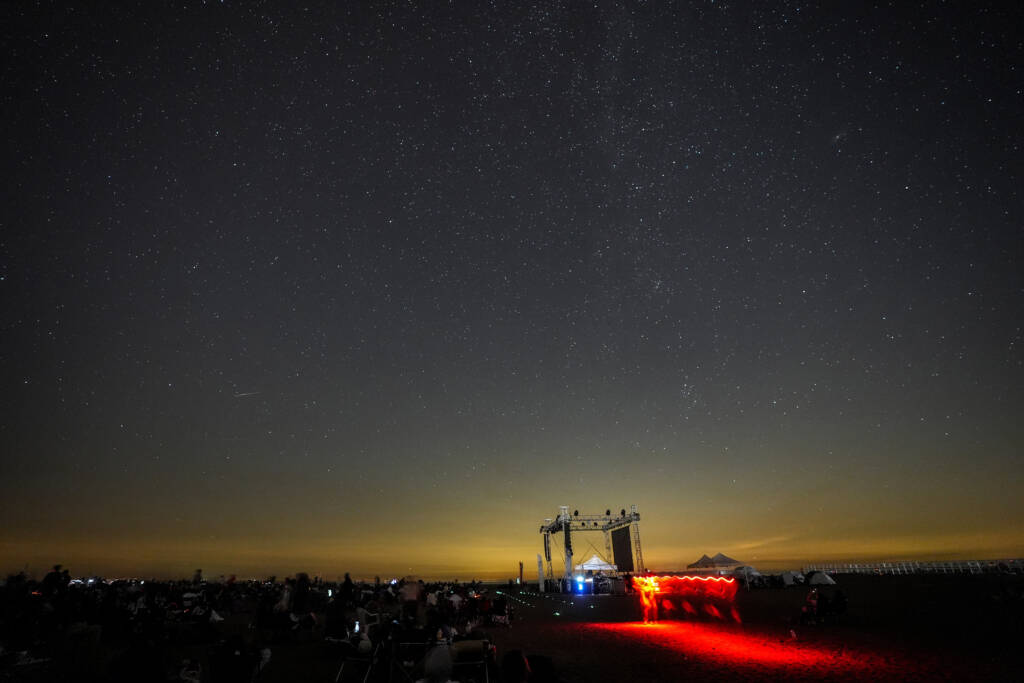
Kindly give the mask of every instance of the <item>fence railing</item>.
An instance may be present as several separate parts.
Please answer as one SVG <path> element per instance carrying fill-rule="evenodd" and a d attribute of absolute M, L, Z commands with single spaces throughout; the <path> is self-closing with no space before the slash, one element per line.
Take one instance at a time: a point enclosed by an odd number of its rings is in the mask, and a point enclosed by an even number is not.
<path fill-rule="evenodd" d="M 1010 573 L 1024 574 L 1024 558 L 1003 560 L 926 561 L 901 561 L 866 563 L 830 563 L 809 565 L 803 568 L 802 572 L 819 571 L 831 574 L 887 574 L 894 575 L 927 573 L 932 574 L 965 574 Z"/>

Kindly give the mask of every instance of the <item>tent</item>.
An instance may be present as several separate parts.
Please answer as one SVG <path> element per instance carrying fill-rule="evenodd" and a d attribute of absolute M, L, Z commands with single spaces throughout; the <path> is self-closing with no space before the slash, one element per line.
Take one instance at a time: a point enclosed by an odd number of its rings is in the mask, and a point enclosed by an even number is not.
<path fill-rule="evenodd" d="M 705 553 L 699 560 L 687 566 L 688 569 L 701 568 L 715 568 L 727 566 L 732 566 L 741 564 L 740 562 L 721 553 L 718 553 L 712 557 L 708 557 Z"/>
<path fill-rule="evenodd" d="M 581 564 L 575 566 L 575 571 L 579 572 L 586 571 L 616 571 L 616 565 L 610 564 L 603 560 L 595 553 L 592 557 Z"/>
<path fill-rule="evenodd" d="M 708 555 L 704 554 L 695 562 L 688 565 L 687 568 L 709 568 L 714 566 L 712 559 Z"/>
<path fill-rule="evenodd" d="M 780 576 L 785 586 L 799 585 L 804 583 L 804 577 L 800 572 L 792 570 L 782 572 Z"/>
<path fill-rule="evenodd" d="M 764 577 L 763 575 L 751 566 L 739 566 L 734 569 L 733 573 L 736 578 L 742 580 L 748 585 Z"/>
<path fill-rule="evenodd" d="M 811 585 L 835 585 L 836 583 L 834 579 L 826 573 L 819 571 L 815 571 L 807 574 L 807 583 Z"/>

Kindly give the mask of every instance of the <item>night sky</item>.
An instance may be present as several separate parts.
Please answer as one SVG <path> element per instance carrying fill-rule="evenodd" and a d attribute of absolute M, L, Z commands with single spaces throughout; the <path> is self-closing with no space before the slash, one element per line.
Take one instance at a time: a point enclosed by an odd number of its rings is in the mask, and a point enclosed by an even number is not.
<path fill-rule="evenodd" d="M 292 4 L 230 2 L 4 3 L 0 11 L 4 182 L 0 235 L 0 569 L 40 571 L 61 561 L 75 573 L 284 575 L 292 573 L 509 577 L 522 559 L 532 577 L 542 542 L 537 528 L 563 504 L 589 513 L 638 505 L 647 566 L 669 570 L 719 550 L 759 566 L 848 558 L 986 558 L 1024 555 L 1024 287 L 1022 211 L 1024 172 L 1024 12 L 1018 3 L 765 3 L 513 2 Z M 577 556 L 605 548 L 596 534 L 577 539 Z"/>

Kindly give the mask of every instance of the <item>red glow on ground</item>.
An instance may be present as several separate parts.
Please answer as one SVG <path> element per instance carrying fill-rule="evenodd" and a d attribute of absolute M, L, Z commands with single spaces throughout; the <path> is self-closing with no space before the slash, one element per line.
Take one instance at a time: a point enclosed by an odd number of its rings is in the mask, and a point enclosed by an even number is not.
<path fill-rule="evenodd" d="M 768 667 L 783 672 L 813 675 L 837 674 L 850 675 L 862 672 L 867 676 L 877 663 L 878 657 L 852 653 L 741 631 L 738 626 L 693 622 L 671 622 L 648 624 L 630 622 L 626 623 L 593 623 L 586 626 L 644 641 L 652 645 L 669 648 L 687 656 L 724 666 Z"/>

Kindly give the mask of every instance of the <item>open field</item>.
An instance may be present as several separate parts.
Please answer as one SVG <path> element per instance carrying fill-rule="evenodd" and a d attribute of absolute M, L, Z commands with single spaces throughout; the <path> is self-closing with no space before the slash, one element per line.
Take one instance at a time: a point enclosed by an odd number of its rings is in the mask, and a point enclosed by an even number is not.
<path fill-rule="evenodd" d="M 639 683 L 688 680 L 743 681 L 1024 681 L 1024 662 L 1019 651 L 1024 629 L 1024 575 L 943 576 L 939 575 L 886 576 L 840 575 L 836 587 L 818 587 L 825 596 L 841 589 L 849 599 L 846 613 L 821 623 L 801 625 L 798 617 L 809 589 L 805 587 L 740 590 L 735 600 L 740 622 L 663 620 L 657 624 L 643 625 L 638 596 L 568 596 L 490 586 L 487 593 L 494 598 L 498 590 L 510 597 L 514 611 L 511 625 L 481 623 L 483 634 L 497 649 L 489 680 L 501 681 L 497 665 L 506 654 L 518 649 L 530 658 L 535 674 L 530 683 Z M 251 598 L 217 624 L 183 621 L 180 616 L 156 625 L 165 636 L 164 647 L 126 651 L 127 641 L 118 636 L 117 620 L 96 631 L 95 648 L 72 653 L 53 650 L 63 660 L 35 666 L 0 665 L 0 681 L 169 681 L 182 679 L 164 665 L 189 660 L 201 663 L 200 683 L 239 680 L 214 673 L 213 655 L 234 637 L 243 650 L 267 646 L 273 655 L 258 677 L 259 683 L 334 681 L 345 650 L 324 638 L 332 617 L 318 609 L 313 628 L 287 629 L 275 636 L 253 626 L 259 619 Z M 401 635 L 397 602 L 371 633 L 381 653 L 367 680 L 376 682 L 415 681 L 425 673 L 425 649 L 405 668 L 393 645 Z M 484 681 L 480 666 L 457 669 L 453 677 L 464 683 Z M 351 661 L 342 680 L 361 680 L 366 664 Z"/>
<path fill-rule="evenodd" d="M 515 618 L 511 627 L 491 627 L 486 631 L 497 648 L 497 660 L 513 649 L 544 663 L 551 672 L 538 683 L 651 683 L 686 680 L 745 681 L 1024 681 L 1024 660 L 1019 649 L 1024 631 L 1024 576 L 837 576 L 839 586 L 818 588 L 827 594 L 841 588 L 850 599 L 847 614 L 828 623 L 802 626 L 796 622 L 808 590 L 804 587 L 739 591 L 736 601 L 743 623 L 665 620 L 653 625 L 642 625 L 638 597 L 542 595 L 529 591 L 514 593 Z M 261 681 L 332 680 L 334 662 L 319 643 L 299 643 L 275 647 L 274 658 Z M 397 680 L 382 666 L 370 680 Z"/>
<path fill-rule="evenodd" d="M 491 634 L 501 653 L 515 648 L 550 659 L 564 683 L 611 681 L 739 680 L 749 681 L 816 680 L 964 681 L 1024 680 L 1024 664 L 1019 650 L 1022 632 L 1021 577 L 1003 576 L 839 576 L 840 586 L 850 599 L 847 615 L 824 624 L 802 627 L 795 622 L 808 590 L 804 588 L 741 591 L 736 597 L 743 624 L 665 621 L 655 625 L 639 624 L 640 610 L 632 597 L 539 595 L 530 592 L 518 595 L 516 621 L 511 629 Z"/>

